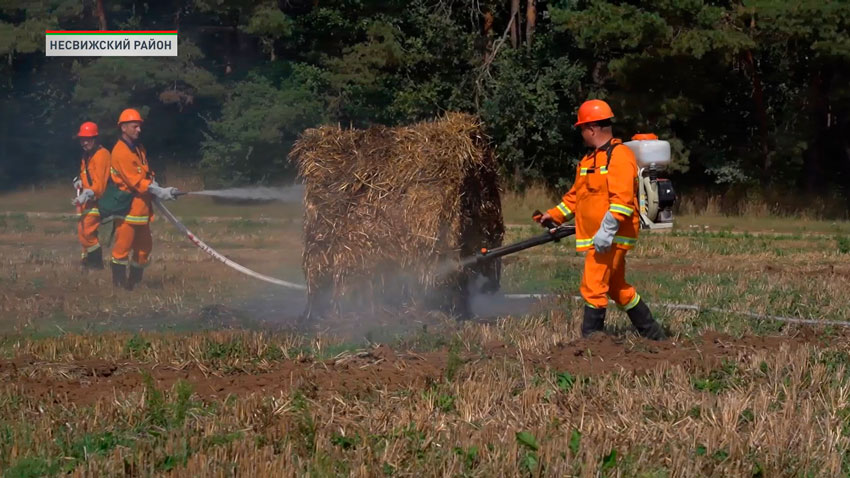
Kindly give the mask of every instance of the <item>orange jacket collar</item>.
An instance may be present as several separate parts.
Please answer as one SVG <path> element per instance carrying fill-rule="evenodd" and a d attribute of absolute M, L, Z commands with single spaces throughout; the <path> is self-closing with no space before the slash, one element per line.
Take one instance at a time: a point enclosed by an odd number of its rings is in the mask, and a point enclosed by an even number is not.
<path fill-rule="evenodd" d="M 130 141 L 125 140 L 123 136 L 123 135 L 119 137 L 119 140 L 127 145 L 129 149 L 135 153 L 137 153 L 137 148 L 136 150 L 137 143 Z"/>

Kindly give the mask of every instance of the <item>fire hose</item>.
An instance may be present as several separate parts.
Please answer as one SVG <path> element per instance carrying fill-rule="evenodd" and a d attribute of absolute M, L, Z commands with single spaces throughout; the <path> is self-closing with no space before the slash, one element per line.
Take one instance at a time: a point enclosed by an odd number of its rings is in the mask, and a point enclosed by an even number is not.
<path fill-rule="evenodd" d="M 158 199 L 154 199 L 154 203 L 163 215 L 196 246 L 217 260 L 242 273 L 260 280 L 277 285 L 297 290 L 307 290 L 304 285 L 289 282 L 262 274 L 252 270 L 233 261 L 215 250 L 196 236 L 171 213 Z M 850 326 L 850 322 L 818 319 L 777 316 L 746 311 L 740 311 L 689 304 L 656 303 L 651 305 L 658 306 L 672 310 L 681 310 L 699 313 L 704 312 L 711 312 L 744 316 L 756 320 L 767 320 L 808 325 L 837 326 L 845 327 Z M 546 243 L 551 242 L 558 242 L 563 238 L 575 234 L 575 227 L 563 225 L 558 226 L 551 222 L 546 222 L 542 225 L 548 229 L 548 233 L 514 244 L 492 249 L 482 249 L 480 253 L 472 258 L 475 262 L 487 261 Z M 504 298 L 515 299 L 541 299 L 563 297 L 556 294 L 505 294 Z M 536 210 L 533 218 L 538 219 L 542 213 Z M 572 300 L 582 301 L 582 297 L 576 296 Z M 188 193 L 179 193 L 183 195 Z"/>
<path fill-rule="evenodd" d="M 732 315 L 738 315 L 759 321 L 773 321 L 796 324 L 819 326 L 827 326 L 850 327 L 850 321 L 781 316 L 745 311 L 706 306 L 701 306 L 697 304 L 685 304 L 654 302 L 647 302 L 647 305 L 667 309 L 694 312 L 698 314 L 705 312 Z M 518 293 L 514 294 L 503 294 L 506 299 L 526 300 L 530 299 L 539 300 L 549 300 L 571 299 L 577 302 L 584 302 L 584 298 L 580 296 L 571 296 L 547 293 L 529 293 L 525 294 Z M 616 305 L 614 301 L 609 301 L 609 305 Z"/>
<path fill-rule="evenodd" d="M 273 284 L 296 290 L 306 290 L 306 286 L 282 280 L 259 273 L 237 263 L 220 253 L 205 243 L 191 232 L 185 225 L 180 222 L 172 212 L 161 203 L 158 199 L 154 198 L 153 202 L 157 208 L 162 214 L 170 222 L 194 244 L 199 248 L 217 260 L 237 271 L 260 280 Z"/>

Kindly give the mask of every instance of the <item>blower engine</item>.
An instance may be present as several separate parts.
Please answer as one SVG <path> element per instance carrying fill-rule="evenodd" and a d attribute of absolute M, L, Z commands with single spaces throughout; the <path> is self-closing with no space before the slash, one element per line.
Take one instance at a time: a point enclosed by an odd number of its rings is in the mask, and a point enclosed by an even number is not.
<path fill-rule="evenodd" d="M 623 143 L 635 153 L 638 166 L 640 220 L 642 229 L 668 229 L 673 227 L 673 208 L 676 198 L 672 183 L 669 179 L 659 177 L 659 173 L 665 170 L 671 159 L 670 146 L 669 142 L 661 140 L 654 134 L 635 134 L 630 142 Z"/>

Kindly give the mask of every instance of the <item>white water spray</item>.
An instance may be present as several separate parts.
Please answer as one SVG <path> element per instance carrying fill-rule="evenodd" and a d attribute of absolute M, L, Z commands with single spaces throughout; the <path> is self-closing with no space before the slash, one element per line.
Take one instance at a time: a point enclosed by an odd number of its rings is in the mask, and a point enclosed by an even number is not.
<path fill-rule="evenodd" d="M 280 187 L 249 187 L 233 188 L 218 190 L 210 190 L 194 191 L 189 194 L 193 195 L 198 195 L 241 200 L 274 201 L 278 201 L 290 203 L 299 203 L 303 201 L 305 187 L 299 184 L 290 186 Z"/>

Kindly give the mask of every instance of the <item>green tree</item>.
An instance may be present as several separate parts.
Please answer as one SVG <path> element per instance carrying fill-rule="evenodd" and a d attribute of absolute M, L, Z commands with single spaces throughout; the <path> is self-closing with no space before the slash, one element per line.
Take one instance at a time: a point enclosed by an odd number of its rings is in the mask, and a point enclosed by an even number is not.
<path fill-rule="evenodd" d="M 67 62 L 47 60 L 44 56 L 44 31 L 62 24 L 80 26 L 84 24 L 84 6 L 79 2 L 68 0 L 48 2 L 25 0 L 0 2 L 0 76 L 0 180 L 0 188 L 57 175 L 68 171 L 67 155 L 72 152 L 67 141 L 71 133 L 69 124 L 75 116 L 73 109 L 69 108 L 71 83 L 54 80 L 67 77 Z M 67 143 L 61 147 L 58 142 L 45 141 L 45 138 L 65 138 Z"/>
<path fill-rule="evenodd" d="M 614 108 L 621 134 L 651 131 L 671 141 L 674 152 L 673 171 L 686 172 L 691 166 L 691 153 L 696 147 L 705 163 L 695 165 L 703 170 L 727 165 L 737 141 L 749 142 L 753 138 L 748 128 L 723 119 L 739 117 L 745 98 L 737 92 L 747 89 L 744 77 L 729 76 L 730 63 L 754 43 L 729 20 L 727 9 L 699 1 L 669 0 L 642 7 L 623 2 L 593 0 L 562 9 L 553 9 L 552 15 L 556 30 L 566 34 L 578 45 L 583 62 L 591 68 L 585 80 L 588 95 L 606 97 Z M 701 134 L 700 127 L 711 124 L 712 135 Z"/>
<path fill-rule="evenodd" d="M 574 119 L 573 108 L 578 102 L 579 86 L 586 70 L 566 57 L 553 57 L 546 54 L 552 40 L 551 36 L 539 35 L 532 49 L 514 49 L 506 51 L 495 60 L 487 77 L 481 114 L 496 145 L 501 164 L 508 177 L 513 179 L 516 186 L 521 186 L 529 181 L 541 181 L 562 189 L 570 184 L 574 176 L 574 166 L 584 151 L 572 126 Z"/>
<path fill-rule="evenodd" d="M 247 79 L 234 85 L 223 106 L 221 117 L 208 122 L 209 132 L 202 146 L 203 154 L 201 164 L 206 173 L 208 185 L 231 185 L 263 182 L 279 176 L 288 169 L 287 154 L 297 136 L 305 129 L 319 124 L 325 119 L 324 112 L 326 107 L 318 93 L 323 85 L 320 71 L 314 67 L 293 63 L 290 74 L 276 84 L 261 75 L 252 75 Z"/>

